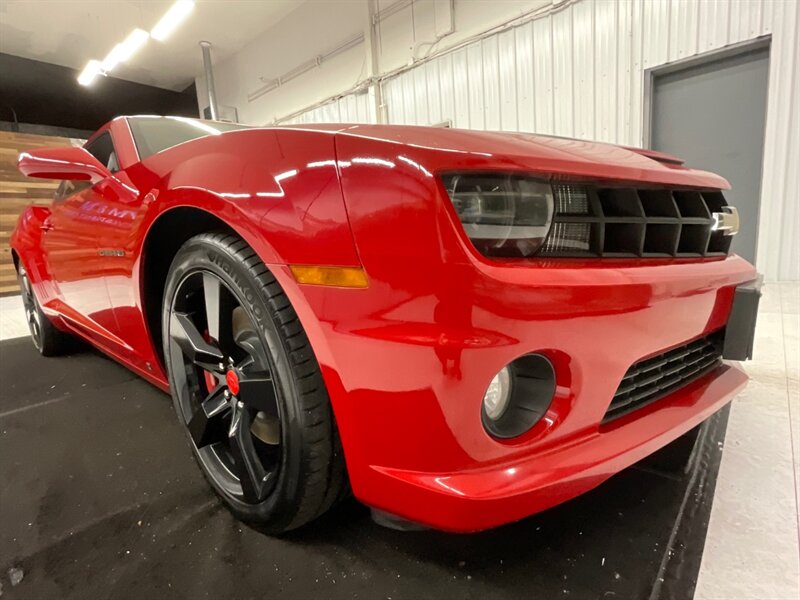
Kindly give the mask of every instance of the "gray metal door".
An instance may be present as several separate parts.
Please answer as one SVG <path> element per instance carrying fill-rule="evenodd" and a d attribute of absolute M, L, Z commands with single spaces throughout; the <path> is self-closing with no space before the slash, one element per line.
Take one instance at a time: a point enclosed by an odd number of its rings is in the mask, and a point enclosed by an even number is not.
<path fill-rule="evenodd" d="M 688 166 L 713 171 L 723 176 L 731 183 L 732 189 L 726 195 L 728 202 L 738 208 L 741 219 L 741 230 L 734 240 L 733 251 L 754 263 L 756 249 L 767 96 L 769 47 L 761 47 L 733 55 L 706 61 L 686 67 L 653 74 L 651 144 L 653 149 L 669 152 L 685 159 Z"/>

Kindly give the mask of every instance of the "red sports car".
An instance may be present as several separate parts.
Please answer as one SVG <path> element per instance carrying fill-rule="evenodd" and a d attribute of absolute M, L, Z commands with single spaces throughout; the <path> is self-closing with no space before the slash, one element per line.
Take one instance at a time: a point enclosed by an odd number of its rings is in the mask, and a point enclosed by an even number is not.
<path fill-rule="evenodd" d="M 686 167 L 674 156 L 644 150 L 536 135 L 374 125 L 255 128 L 176 117 L 119 117 L 98 130 L 82 148 L 47 149 L 21 154 L 18 167 L 29 176 L 63 180 L 52 207 L 30 206 L 21 216 L 11 241 L 33 341 L 44 356 L 61 352 L 70 333 L 83 338 L 165 391 L 169 390 L 196 457 L 210 484 L 236 516 L 276 533 L 299 527 L 323 513 L 350 490 L 388 524 L 413 523 L 451 531 L 475 531 L 514 521 L 580 494 L 670 442 L 692 438 L 699 424 L 740 392 L 748 378 L 734 361 L 750 358 L 760 283 L 752 265 L 729 251 L 739 218 L 720 192 L 729 185 L 719 176 Z"/>

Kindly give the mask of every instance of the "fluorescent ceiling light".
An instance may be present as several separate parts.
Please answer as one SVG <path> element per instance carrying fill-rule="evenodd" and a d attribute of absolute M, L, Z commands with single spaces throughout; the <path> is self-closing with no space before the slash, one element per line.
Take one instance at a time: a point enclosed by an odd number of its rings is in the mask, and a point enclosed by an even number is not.
<path fill-rule="evenodd" d="M 122 45 L 121 43 L 114 46 L 113 48 L 103 60 L 101 64 L 102 66 L 102 70 L 106 72 L 111 71 L 121 60 L 121 55 L 123 51 Z"/>
<path fill-rule="evenodd" d="M 82 85 L 86 86 L 90 85 L 102 69 L 102 65 L 100 61 L 96 60 L 90 60 L 78 78 L 78 82 Z"/>
<path fill-rule="evenodd" d="M 188 15 L 194 7 L 194 0 L 177 0 L 170 8 L 152 30 L 151 33 L 152 38 L 159 41 L 164 41 L 172 32 Z"/>
<path fill-rule="evenodd" d="M 147 40 L 149 36 L 148 32 L 137 28 L 120 44 L 122 48 L 119 62 L 125 62 L 131 58 Z"/>
<path fill-rule="evenodd" d="M 124 62 L 131 58 L 140 47 L 146 42 L 149 37 L 148 32 L 137 28 L 122 42 L 116 45 L 109 53 L 102 62 L 102 70 L 108 72 L 120 63 Z"/>

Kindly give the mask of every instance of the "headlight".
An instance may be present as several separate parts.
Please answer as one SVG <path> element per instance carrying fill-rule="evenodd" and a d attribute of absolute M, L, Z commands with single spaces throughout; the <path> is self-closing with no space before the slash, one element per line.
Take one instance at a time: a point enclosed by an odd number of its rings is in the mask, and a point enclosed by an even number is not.
<path fill-rule="evenodd" d="M 486 256 L 503 257 L 527 257 L 533 255 L 542 245 L 550 229 L 553 215 L 553 194 L 550 184 L 527 176 L 496 174 L 449 174 L 442 177 L 444 185 L 467 234 L 477 249 Z"/>

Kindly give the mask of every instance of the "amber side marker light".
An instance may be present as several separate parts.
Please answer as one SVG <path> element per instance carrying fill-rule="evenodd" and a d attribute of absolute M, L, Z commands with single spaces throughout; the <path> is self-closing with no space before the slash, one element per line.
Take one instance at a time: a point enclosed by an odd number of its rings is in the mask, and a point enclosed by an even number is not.
<path fill-rule="evenodd" d="M 353 288 L 368 288 L 368 283 L 367 276 L 363 269 L 356 267 L 309 266 L 299 265 L 292 265 L 290 268 L 297 282 L 303 284 Z"/>

